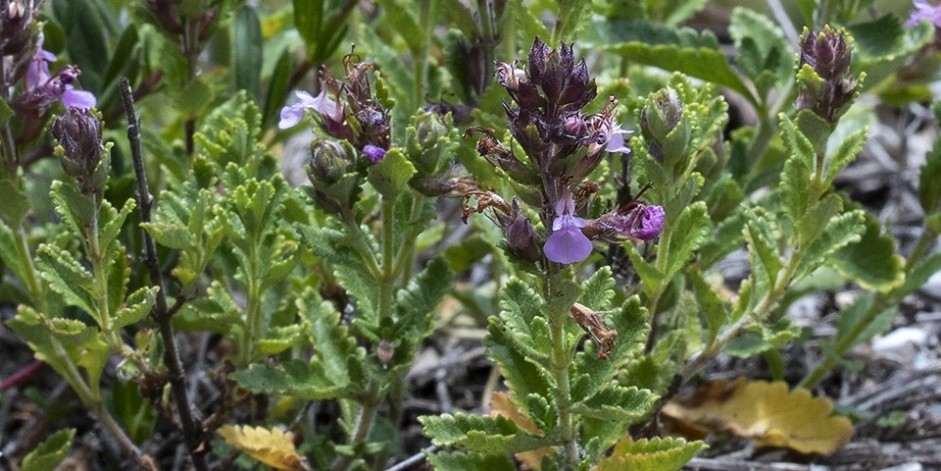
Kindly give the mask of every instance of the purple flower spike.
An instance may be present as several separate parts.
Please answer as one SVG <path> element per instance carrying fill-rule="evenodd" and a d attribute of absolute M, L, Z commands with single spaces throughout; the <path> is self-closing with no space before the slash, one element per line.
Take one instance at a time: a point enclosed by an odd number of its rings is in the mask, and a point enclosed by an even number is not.
<path fill-rule="evenodd" d="M 327 97 L 325 89 L 316 97 L 311 96 L 308 92 L 298 90 L 295 94 L 298 100 L 295 104 L 285 106 L 281 109 L 279 127 L 281 129 L 287 129 L 294 126 L 300 122 L 304 115 L 306 109 L 312 109 L 322 116 L 330 119 L 336 122 L 341 122 L 343 118 L 343 109 L 338 103 Z"/>
<path fill-rule="evenodd" d="M 562 264 L 570 264 L 583 261 L 589 256 L 592 250 L 592 245 L 589 239 L 582 233 L 581 228 L 587 224 L 585 220 L 573 215 L 574 209 L 574 202 L 571 195 L 565 194 L 557 203 L 555 208 L 556 216 L 552 225 L 552 232 L 549 236 L 544 246 L 544 253 L 549 260 Z"/>
<path fill-rule="evenodd" d="M 380 147 L 370 144 L 366 144 L 363 149 L 363 152 L 367 158 L 371 163 L 376 163 L 380 161 L 385 155 L 387 151 Z"/>
<path fill-rule="evenodd" d="M 941 5 L 936 5 L 928 0 L 914 0 L 915 11 L 911 15 L 904 25 L 907 27 L 912 27 L 923 21 L 929 22 L 933 24 L 937 27 L 941 28 Z"/>

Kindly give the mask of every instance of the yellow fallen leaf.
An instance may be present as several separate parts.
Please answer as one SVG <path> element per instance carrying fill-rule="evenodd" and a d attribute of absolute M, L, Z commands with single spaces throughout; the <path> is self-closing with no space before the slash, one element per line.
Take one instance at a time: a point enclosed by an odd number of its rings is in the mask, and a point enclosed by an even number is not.
<path fill-rule="evenodd" d="M 849 441 L 853 432 L 852 423 L 844 417 L 832 415 L 833 407 L 832 401 L 825 397 L 813 397 L 809 390 L 800 387 L 789 391 L 787 384 L 781 381 L 771 383 L 764 381 L 747 382 L 743 377 L 731 383 L 725 380 L 713 382 L 699 389 L 688 399 L 671 401 L 662 409 L 665 415 L 688 426 L 698 426 L 714 431 L 725 431 L 754 440 L 757 445 L 763 447 L 787 447 L 802 453 L 830 454 Z"/>
<path fill-rule="evenodd" d="M 533 435 L 539 436 L 543 435 L 543 431 L 528 417 L 523 414 L 512 400 L 512 393 L 498 392 L 493 394 L 491 405 L 491 415 L 501 415 L 511 420 L 521 429 Z M 523 469 L 540 470 L 543 457 L 550 455 L 554 452 L 551 447 L 547 447 L 518 453 L 514 455 L 523 465 Z"/>
<path fill-rule="evenodd" d="M 297 454 L 293 441 L 293 434 L 275 428 L 270 430 L 263 427 L 239 426 L 227 425 L 219 428 L 218 433 L 227 443 L 250 456 L 254 459 L 274 468 L 286 471 L 310 471 L 303 458 Z"/>

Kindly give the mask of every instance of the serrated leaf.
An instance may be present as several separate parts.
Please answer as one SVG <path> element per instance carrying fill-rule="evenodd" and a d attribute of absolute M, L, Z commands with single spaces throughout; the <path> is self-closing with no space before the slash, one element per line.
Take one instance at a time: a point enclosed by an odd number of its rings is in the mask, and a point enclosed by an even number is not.
<path fill-rule="evenodd" d="M 852 243 L 858 242 L 866 229 L 865 218 L 865 212 L 861 210 L 853 210 L 839 215 L 831 219 L 820 236 L 815 239 L 807 249 L 797 268 L 793 277 L 795 281 L 800 279 L 814 271 L 833 254 L 842 248 Z"/>
<path fill-rule="evenodd" d="M 751 78 L 757 82 L 761 74 L 767 72 L 771 74 L 775 83 L 781 83 L 791 78 L 793 70 L 793 53 L 792 48 L 779 27 L 767 17 L 752 10 L 736 6 L 732 13 L 728 30 L 734 41 L 739 54 L 737 61 Z"/>
<path fill-rule="evenodd" d="M 661 438 L 643 439 L 635 441 L 629 436 L 623 439 L 616 444 L 610 456 L 601 459 L 592 471 L 660 471 L 675 470 L 681 467 L 707 446 L 701 441 L 687 442 L 680 438 Z"/>
<path fill-rule="evenodd" d="M 349 332 L 347 326 L 341 324 L 340 315 L 329 303 L 320 301 L 314 290 L 307 288 L 296 301 L 300 317 L 305 327 L 308 331 L 310 340 L 317 353 L 316 359 L 334 384 L 345 387 L 350 381 L 350 373 L 347 362 L 359 360 L 360 354 L 355 338 Z"/>
<path fill-rule="evenodd" d="M 573 411 L 584 416 L 608 421 L 632 424 L 649 415 L 653 410 L 658 397 L 649 390 L 632 387 L 613 386 L 603 388 L 589 398 L 575 405 Z"/>
<path fill-rule="evenodd" d="M 534 436 L 543 436 L 545 432 L 535 424 L 531 418 L 527 417 L 516 403 L 512 399 L 513 395 L 512 392 L 496 392 L 493 396 L 490 406 L 492 416 L 500 415 L 511 420 L 522 430 Z M 530 469 L 538 470 L 544 457 L 553 455 L 554 451 L 551 447 L 547 447 L 518 453 L 514 456 L 526 466 Z M 553 409 L 552 413 L 556 413 Z"/>
<path fill-rule="evenodd" d="M 539 18 L 537 12 L 522 0 L 510 0 L 510 4 L 506 6 L 511 13 L 513 18 L 516 34 L 524 47 L 528 47 L 530 41 L 537 37 L 547 41 L 551 37 L 551 33 Z"/>
<path fill-rule="evenodd" d="M 430 438 L 433 444 L 440 446 L 458 446 L 474 452 L 486 454 L 513 453 L 544 447 L 550 444 L 521 430 L 509 419 L 503 416 L 489 417 L 462 413 L 433 416 L 423 416 L 418 419 L 422 426 L 424 435 Z"/>
<path fill-rule="evenodd" d="M 94 316 L 97 312 L 93 298 L 94 288 L 94 282 L 91 274 L 77 262 L 70 252 L 44 244 L 40 246 L 37 252 L 37 259 L 36 263 L 42 278 L 48 282 L 51 289 L 63 296 L 67 304 L 75 306 Z"/>
<path fill-rule="evenodd" d="M 84 227 L 88 227 L 95 214 L 96 210 L 95 203 L 91 199 L 84 195 L 73 185 L 56 180 L 51 184 L 50 191 L 50 196 L 57 213 L 61 216 L 67 227 L 77 236 L 82 236 Z"/>
<path fill-rule="evenodd" d="M 117 330 L 138 322 L 146 317 L 155 303 L 157 292 L 160 290 L 156 287 L 145 287 L 137 290 L 128 297 L 124 306 L 117 310 L 114 315 L 112 322 L 113 328 Z"/>
<path fill-rule="evenodd" d="M 17 245 L 13 231 L 4 220 L 0 219 L 0 260 L 21 280 L 25 280 L 29 276 L 28 269 L 24 264 L 19 254 L 19 249 Z"/>
<path fill-rule="evenodd" d="M 269 328 L 266 333 L 267 337 L 257 341 L 256 356 L 262 358 L 280 353 L 294 346 L 297 341 L 301 336 L 302 330 L 302 326 L 296 324 L 278 327 Z"/>
<path fill-rule="evenodd" d="M 54 471 L 68 453 L 75 435 L 75 429 L 68 428 L 60 430 L 54 433 L 28 453 L 24 459 L 20 468 L 21 471 Z"/>
<path fill-rule="evenodd" d="M 827 258 L 827 264 L 849 279 L 854 281 L 864 288 L 884 292 L 894 289 L 902 285 L 905 280 L 905 259 L 895 253 L 895 243 L 891 235 L 882 234 L 879 222 L 872 214 L 866 213 L 865 230 L 858 242 L 850 244 L 834 252 L 832 257 Z"/>
<path fill-rule="evenodd" d="M 649 328 L 649 320 L 647 311 L 640 305 L 640 300 L 637 296 L 633 296 L 624 303 L 619 311 L 608 317 L 607 321 L 611 327 L 617 334 L 617 340 L 614 348 L 610 351 L 607 359 L 597 358 L 592 349 L 581 352 L 576 355 L 572 377 L 578 379 L 572 389 L 572 397 L 576 400 L 582 400 L 594 394 L 612 380 L 614 376 L 637 352 L 643 348 Z"/>
<path fill-rule="evenodd" d="M 259 427 L 225 425 L 219 428 L 218 433 L 228 444 L 258 461 L 279 470 L 290 471 L 309 471 L 309 467 L 304 463 L 304 458 L 297 453 L 293 441 L 293 434 L 276 428 L 270 429 Z"/>
<path fill-rule="evenodd" d="M 595 45 L 635 62 L 681 73 L 735 90 L 750 100 L 755 100 L 748 88 L 729 64 L 725 54 L 719 48 L 715 37 L 710 33 L 700 34 L 688 28 L 674 29 L 639 21 L 606 21 L 602 24 L 594 23 L 604 40 Z"/>
<path fill-rule="evenodd" d="M 115 241 L 127 217 L 136 207 L 136 203 L 134 199 L 128 199 L 123 206 L 120 211 L 116 211 L 107 200 L 102 201 L 99 213 L 100 222 L 99 243 L 99 249 L 102 254 L 108 254 L 111 248 L 111 244 Z"/>
<path fill-rule="evenodd" d="M 829 187 L 842 170 L 855 160 L 862 150 L 869 136 L 869 128 L 865 127 L 854 132 L 843 139 L 832 153 L 827 156 L 827 162 L 825 186 Z"/>
<path fill-rule="evenodd" d="M 635 246 L 629 242 L 623 245 L 634 269 L 640 277 L 644 285 L 649 292 L 654 292 L 660 289 L 661 284 L 666 280 L 665 275 L 652 264 L 646 261 Z"/>
<path fill-rule="evenodd" d="M 440 452 L 427 455 L 428 460 L 434 469 L 441 471 L 478 471 L 482 470 L 495 471 L 516 471 L 516 468 L 505 454 L 487 455 L 483 455 L 476 453 L 448 452 Z"/>
<path fill-rule="evenodd" d="M 383 159 L 369 168 L 367 174 L 367 178 L 370 183 L 385 199 L 394 199 L 407 185 L 409 180 L 417 171 L 412 163 L 408 161 L 405 155 L 401 150 L 393 148 L 388 151 Z"/>
<path fill-rule="evenodd" d="M 658 263 L 662 270 L 666 279 L 670 279 L 690 261 L 696 251 L 704 244 L 712 229 L 705 202 L 699 201 L 689 206 L 685 207 L 677 218 L 670 236 L 668 255 L 666 263 Z"/>
<path fill-rule="evenodd" d="M 615 293 L 614 289 L 615 285 L 615 281 L 610 267 L 605 266 L 595 271 L 590 278 L 582 283 L 580 302 L 586 306 L 596 311 L 602 311 L 610 309 L 612 300 L 614 299 Z"/>
<path fill-rule="evenodd" d="M 246 369 L 234 372 L 228 376 L 245 389 L 252 392 L 262 394 L 285 394 L 307 399 L 323 399 L 336 398 L 343 386 L 337 384 L 327 374 L 319 363 L 308 364 L 299 360 L 291 360 L 279 365 L 262 364 L 258 363 L 252 364 Z"/>
<path fill-rule="evenodd" d="M 728 431 L 738 436 L 753 439 L 759 447 L 787 447 L 802 453 L 831 454 L 850 440 L 854 428 L 846 417 L 832 415 L 834 405 L 827 397 L 813 397 L 808 389 L 796 388 L 790 391 L 786 382 L 747 381 L 742 377 L 732 383 L 722 380 L 708 384 L 692 395 L 691 402 L 670 401 L 664 408 L 664 413 L 676 419 L 690 422 L 714 431 Z"/>
<path fill-rule="evenodd" d="M 746 213 L 746 226 L 744 235 L 749 253 L 749 258 L 754 272 L 752 276 L 759 282 L 761 286 L 770 287 L 774 286 L 778 272 L 782 269 L 782 263 L 776 247 L 775 227 L 766 213 L 758 208 Z"/>
<path fill-rule="evenodd" d="M 728 310 L 715 290 L 705 279 L 699 270 L 690 270 L 694 289 L 696 294 L 696 299 L 702 314 L 706 329 L 706 338 L 703 339 L 706 345 L 712 345 L 723 325 L 728 321 L 730 314 Z"/>
<path fill-rule="evenodd" d="M 501 321 L 495 318 L 489 318 L 488 335 L 483 342 L 487 350 L 488 357 L 499 366 L 500 370 L 511 389 L 522 396 L 531 394 L 544 395 L 548 394 L 551 386 L 549 372 L 526 354 L 528 350 L 520 347 L 520 342 L 514 340 L 511 332 Z"/>

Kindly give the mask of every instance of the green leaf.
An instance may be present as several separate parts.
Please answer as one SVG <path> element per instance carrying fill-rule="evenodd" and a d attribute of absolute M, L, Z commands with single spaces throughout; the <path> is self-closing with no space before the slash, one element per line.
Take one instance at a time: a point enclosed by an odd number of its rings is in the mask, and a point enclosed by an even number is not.
<path fill-rule="evenodd" d="M 66 44 L 71 62 L 78 66 L 82 73 L 82 83 L 85 89 L 95 92 L 100 91 L 101 81 L 101 73 L 108 68 L 108 45 L 105 39 L 103 26 L 94 8 L 90 8 L 83 2 L 74 2 L 66 0 L 55 0 L 55 6 L 56 18 L 62 26 L 66 34 Z"/>
<path fill-rule="evenodd" d="M 930 277 L 941 270 L 941 252 L 934 252 L 916 263 L 907 270 L 904 284 L 893 293 L 898 299 L 913 293 L 926 283 Z"/>
<path fill-rule="evenodd" d="M 926 162 L 921 168 L 919 174 L 919 201 L 926 214 L 932 213 L 941 209 L 941 141 L 936 141 L 931 150 L 926 156 Z M 941 119 L 941 102 L 937 102 L 933 105 L 933 109 L 936 119 Z"/>
<path fill-rule="evenodd" d="M 875 293 L 865 292 L 858 295 L 851 304 L 838 313 L 837 334 L 831 344 L 845 347 L 839 353 L 844 353 L 849 351 L 854 347 L 888 330 L 898 311 L 895 306 L 889 307 L 876 312 L 875 302 L 876 298 Z M 832 348 L 826 350 L 833 352 Z"/>
<path fill-rule="evenodd" d="M 604 319 L 617 335 L 616 343 L 606 359 L 598 358 L 594 351 L 594 343 L 586 345 L 586 350 L 576 354 L 572 372 L 573 382 L 572 397 L 577 400 L 582 400 L 589 397 L 610 383 L 619 370 L 630 361 L 637 353 L 643 349 L 649 330 L 649 316 L 646 310 L 641 306 L 639 297 L 633 296 L 626 301 L 620 310 Z"/>
<path fill-rule="evenodd" d="M 315 369 L 322 370 L 333 383 L 341 387 L 346 387 L 351 381 L 349 362 L 362 361 L 363 351 L 357 345 L 357 341 L 349 332 L 347 326 L 341 324 L 340 315 L 328 302 L 321 302 L 319 297 L 313 289 L 307 288 L 295 302 L 303 324 L 308 333 L 310 341 L 317 353 L 313 360 L 320 366 Z"/>
<path fill-rule="evenodd" d="M 864 147 L 869 135 L 869 128 L 865 127 L 856 131 L 845 137 L 836 149 L 827 158 L 827 166 L 826 171 L 825 186 L 829 187 L 842 170 L 848 166 L 857 157 Z"/>
<path fill-rule="evenodd" d="M 293 359 L 281 364 L 275 365 L 264 363 L 253 363 L 248 368 L 234 372 L 228 376 L 246 390 L 260 394 L 285 394 L 304 399 L 323 399 L 336 398 L 342 389 L 341 385 L 336 384 L 318 363 L 308 364 L 299 360 Z"/>
<path fill-rule="evenodd" d="M 509 419 L 500 415 L 492 417 L 459 413 L 454 415 L 446 414 L 438 416 L 423 416 L 418 419 L 422 425 L 424 435 L 430 438 L 433 444 L 440 446 L 459 446 L 474 452 L 486 454 L 504 454 L 508 452 L 519 452 L 542 447 L 546 445 L 546 441 L 522 431 Z"/>
<path fill-rule="evenodd" d="M 41 277 L 49 283 L 49 288 L 63 296 L 66 303 L 77 307 L 95 317 L 98 312 L 96 308 L 93 295 L 94 291 L 94 281 L 92 275 L 76 261 L 70 252 L 48 245 L 42 244 L 37 251 L 37 264 Z"/>
<path fill-rule="evenodd" d="M 285 50 L 279 57 L 274 67 L 265 98 L 263 114 L 263 121 L 266 126 L 273 122 L 282 106 L 284 106 L 289 90 L 290 80 L 290 76 L 292 72 L 292 55 L 290 50 Z"/>
<path fill-rule="evenodd" d="M 515 471 L 516 468 L 506 454 L 488 455 L 483 455 L 475 453 L 449 452 L 437 452 L 439 453 L 428 454 L 427 459 L 434 469 L 441 471 L 478 471 L 482 470 L 495 471 Z"/>
<path fill-rule="evenodd" d="M 538 13 L 526 3 L 522 0 L 510 0 L 510 4 L 507 7 L 513 17 L 516 34 L 521 46 L 528 49 L 530 42 L 535 38 L 540 38 L 546 41 L 551 37 L 551 33 L 539 18 Z"/>
<path fill-rule="evenodd" d="M 821 235 L 814 240 L 807 249 L 794 274 L 793 280 L 797 281 L 815 270 L 824 263 L 837 251 L 850 244 L 859 242 L 866 229 L 866 216 L 863 210 L 853 210 L 836 216 L 829 221 Z"/>
<path fill-rule="evenodd" d="M 783 266 L 778 252 L 776 243 L 777 237 L 775 225 L 769 215 L 759 208 L 755 208 L 746 212 L 746 219 L 745 238 L 753 271 L 752 277 L 762 286 L 768 289 L 774 286 L 778 274 Z"/>
<path fill-rule="evenodd" d="M 766 73 L 771 75 L 774 84 L 782 83 L 792 78 L 793 70 L 793 51 L 780 28 L 766 16 L 746 8 L 736 7 L 732 13 L 731 20 L 728 30 L 734 41 L 738 52 L 737 61 L 743 69 L 756 84 L 763 80 L 762 75 Z"/>
<path fill-rule="evenodd" d="M 256 9 L 248 5 L 244 5 L 239 11 L 234 26 L 235 35 L 234 44 L 234 55 L 236 88 L 246 90 L 255 101 L 260 101 L 260 77 L 263 60 L 263 46 L 260 21 Z"/>
<path fill-rule="evenodd" d="M 865 213 L 865 231 L 858 242 L 847 245 L 833 253 L 827 260 L 827 264 L 849 279 L 857 283 L 865 289 L 887 292 L 900 286 L 905 282 L 904 266 L 906 260 L 896 253 L 894 239 L 889 235 L 882 234 L 879 222 L 871 213 Z"/>
<path fill-rule="evenodd" d="M 24 459 L 20 468 L 21 471 L 53 471 L 64 459 L 70 450 L 75 434 L 75 429 L 69 428 L 62 429 L 54 433 L 28 453 Z"/>
<path fill-rule="evenodd" d="M 31 207 L 28 197 L 16 180 L 3 177 L 0 181 L 0 195 L 4 195 L 0 200 L 0 214 L 11 227 L 16 227 L 21 224 L 29 211 Z"/>
<path fill-rule="evenodd" d="M 712 230 L 711 222 L 707 213 L 705 202 L 699 201 L 684 208 L 678 217 L 670 234 L 669 247 L 665 263 L 658 263 L 662 268 L 665 278 L 670 279 L 692 259 L 694 252 L 705 243 Z"/>
<path fill-rule="evenodd" d="M 582 283 L 580 302 L 595 311 L 602 311 L 610 309 L 611 303 L 615 296 L 615 281 L 610 267 L 605 266 L 595 271 L 590 278 Z"/>
<path fill-rule="evenodd" d="M 638 471 L 662 471 L 679 469 L 708 446 L 701 441 L 689 442 L 679 438 L 661 438 L 643 439 L 635 441 L 630 437 L 626 437 L 615 446 L 610 456 L 600 459 L 595 471 L 621 471 L 625 470 Z"/>
<path fill-rule="evenodd" d="M 367 178 L 371 185 L 386 199 L 395 199 L 400 192 L 407 187 L 409 179 L 417 172 L 413 164 L 409 162 L 403 152 L 399 149 L 393 148 L 388 151 L 383 159 L 369 168 Z"/>
<path fill-rule="evenodd" d="M 323 0 L 293 0 L 294 24 L 309 48 L 320 40 L 321 26 L 323 19 L 323 8 L 324 4 Z"/>
<path fill-rule="evenodd" d="M 122 307 L 115 312 L 112 322 L 113 328 L 117 330 L 138 322 L 146 317 L 154 305 L 159 288 L 155 287 L 143 287 L 128 296 L 125 306 Z"/>
<path fill-rule="evenodd" d="M 687 28 L 677 30 L 640 21 L 599 21 L 594 24 L 602 39 L 594 47 L 602 47 L 629 60 L 643 64 L 681 73 L 732 89 L 753 102 L 754 97 L 748 88 L 729 64 L 725 54 L 718 46 L 716 38 L 710 33 L 701 34 Z"/>
<path fill-rule="evenodd" d="M 84 233 L 84 228 L 89 226 L 97 210 L 94 201 L 81 193 L 74 185 L 56 180 L 51 184 L 50 191 L 50 196 L 57 213 L 61 216 L 63 221 L 72 233 L 80 238 Z"/>
<path fill-rule="evenodd" d="M 660 289 L 661 284 L 666 280 L 665 275 L 652 264 L 646 261 L 635 246 L 630 243 L 625 243 L 621 245 L 624 247 L 633 267 L 641 279 L 646 289 L 650 292 L 654 292 Z"/>
<path fill-rule="evenodd" d="M 630 424 L 638 422 L 652 412 L 658 398 L 651 391 L 634 387 L 611 386 L 602 389 L 584 401 L 576 404 L 573 408 L 573 412 L 584 416 L 611 422 L 619 422 Z"/>
<path fill-rule="evenodd" d="M 483 340 L 489 358 L 498 365 L 507 385 L 520 397 L 525 397 L 530 394 L 543 396 L 548 395 L 551 387 L 549 371 L 529 355 L 532 349 L 522 348 L 521 344 L 528 345 L 529 341 L 517 339 L 515 334 L 502 322 L 498 318 L 490 317 L 488 328 L 488 337 Z"/>
<path fill-rule="evenodd" d="M 453 287 L 453 275 L 442 257 L 436 257 L 411 281 L 406 289 L 399 292 L 397 296 L 396 308 L 399 313 L 397 336 L 405 336 L 410 343 L 417 344 L 431 333 L 433 319 L 438 305 L 442 299 Z"/>
<path fill-rule="evenodd" d="M 141 39 L 136 25 L 131 23 L 123 31 L 115 47 L 107 68 L 102 77 L 102 89 L 98 97 L 98 108 L 107 109 L 109 104 L 117 97 L 119 77 L 127 77 L 131 84 L 135 84 L 140 67 Z"/>
<path fill-rule="evenodd" d="M 99 222 L 100 226 L 99 239 L 99 249 L 101 253 L 107 255 L 110 251 L 111 245 L 117 237 L 127 217 L 136 207 L 136 203 L 134 199 L 128 199 L 123 206 L 120 211 L 116 211 L 107 200 L 103 200 L 99 212 Z"/>
<path fill-rule="evenodd" d="M 257 341 L 256 356 L 262 358 L 280 353 L 294 346 L 301 335 L 303 329 L 301 325 L 294 324 L 280 327 L 269 328 L 266 333 L 267 337 Z"/>
<path fill-rule="evenodd" d="M 701 310 L 706 329 L 706 337 L 704 341 L 707 346 L 712 345 L 723 325 L 728 321 L 730 314 L 728 310 L 717 293 L 713 288 L 705 279 L 700 271 L 696 269 L 691 269 L 690 271 L 697 302 Z"/>

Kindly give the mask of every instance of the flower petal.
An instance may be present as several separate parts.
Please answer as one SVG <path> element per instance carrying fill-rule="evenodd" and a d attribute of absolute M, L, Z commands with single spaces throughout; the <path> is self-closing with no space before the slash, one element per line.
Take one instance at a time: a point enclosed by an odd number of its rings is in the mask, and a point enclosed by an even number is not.
<path fill-rule="evenodd" d="M 292 127 L 299 123 L 303 117 L 305 108 L 303 106 L 295 105 L 290 105 L 282 107 L 280 114 L 280 120 L 278 125 L 280 129 L 287 129 Z"/>
<path fill-rule="evenodd" d="M 96 97 L 91 92 L 80 90 L 76 90 L 72 85 L 66 85 L 65 90 L 61 98 L 63 105 L 67 108 L 73 108 L 88 109 L 96 106 Z"/>
<path fill-rule="evenodd" d="M 590 241 L 581 231 L 578 227 L 568 226 L 560 230 L 554 231 L 548 238 L 544 246 L 544 252 L 547 258 L 555 263 L 568 264 L 580 262 L 586 259 L 590 254 L 592 250 L 592 245 Z"/>

